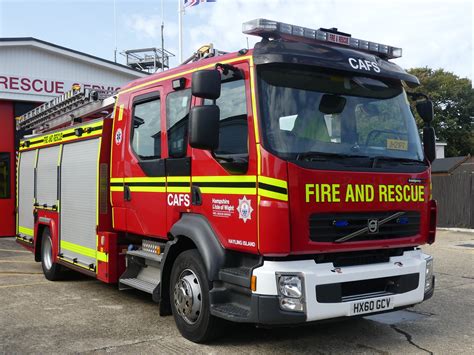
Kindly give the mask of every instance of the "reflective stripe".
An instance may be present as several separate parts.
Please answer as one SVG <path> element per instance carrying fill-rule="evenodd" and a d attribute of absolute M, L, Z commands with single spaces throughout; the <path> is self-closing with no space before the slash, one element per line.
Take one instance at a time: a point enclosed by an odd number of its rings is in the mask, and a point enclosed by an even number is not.
<path fill-rule="evenodd" d="M 28 239 L 22 236 L 16 236 L 16 239 L 26 243 L 33 244 L 33 239 Z"/>
<path fill-rule="evenodd" d="M 168 176 L 167 179 L 168 182 L 189 182 L 191 181 L 191 177 L 189 176 Z"/>
<path fill-rule="evenodd" d="M 122 192 L 124 191 L 124 187 L 122 186 L 111 186 L 110 189 L 110 191 L 115 192 Z"/>
<path fill-rule="evenodd" d="M 287 181 L 274 178 L 272 178 L 264 176 L 259 176 L 259 182 L 266 183 L 264 184 L 272 185 L 283 188 L 287 189 Z"/>
<path fill-rule="evenodd" d="M 61 249 L 63 249 L 71 251 L 91 258 L 96 258 L 97 252 L 96 250 L 78 245 L 70 242 L 64 241 L 62 239 L 61 244 Z"/>
<path fill-rule="evenodd" d="M 29 236 L 33 237 L 34 233 L 33 229 L 28 228 L 20 226 L 19 227 L 19 233 Z"/>
<path fill-rule="evenodd" d="M 97 251 L 97 260 L 103 262 L 108 262 L 108 254 L 104 252 Z"/>
<path fill-rule="evenodd" d="M 122 121 L 123 118 L 124 104 L 123 104 L 119 106 L 118 109 L 118 121 Z"/>
<path fill-rule="evenodd" d="M 242 188 L 220 187 L 199 187 L 200 191 L 205 194 L 229 194 L 250 195 L 256 195 L 257 188 Z"/>
<path fill-rule="evenodd" d="M 259 195 L 259 196 L 271 198 L 278 200 L 284 201 L 288 201 L 288 195 L 284 194 L 277 193 L 272 191 L 265 190 L 261 188 L 260 187 L 258 191 Z"/>
<path fill-rule="evenodd" d="M 61 261 L 66 262 L 75 266 L 80 267 L 87 270 L 91 271 L 95 271 L 95 267 L 92 267 L 86 266 L 78 262 L 75 262 L 71 260 L 69 260 L 63 257 L 58 257 Z"/>
<path fill-rule="evenodd" d="M 93 137 L 100 136 L 102 133 L 103 121 L 100 121 L 90 124 L 76 127 L 62 131 L 45 135 L 34 137 L 27 139 L 21 141 L 20 146 L 20 151 L 43 147 L 65 142 L 73 141 L 74 140 Z M 75 130 L 81 127 L 84 131 L 81 136 L 75 136 Z M 89 132 L 85 131 L 88 129 L 92 130 Z M 28 142 L 28 146 L 26 146 L 26 142 Z"/>
<path fill-rule="evenodd" d="M 188 74 L 204 69 L 213 68 L 215 67 L 216 63 L 210 63 L 210 64 L 199 67 L 186 71 L 181 72 L 171 75 L 160 78 L 150 81 L 144 83 L 119 92 L 119 95 L 129 92 L 136 91 L 140 89 L 154 84 L 159 82 L 182 76 Z M 239 62 L 243 62 L 247 60 L 247 59 L 252 60 L 252 56 L 244 56 L 221 61 L 219 63 L 225 64 Z"/>

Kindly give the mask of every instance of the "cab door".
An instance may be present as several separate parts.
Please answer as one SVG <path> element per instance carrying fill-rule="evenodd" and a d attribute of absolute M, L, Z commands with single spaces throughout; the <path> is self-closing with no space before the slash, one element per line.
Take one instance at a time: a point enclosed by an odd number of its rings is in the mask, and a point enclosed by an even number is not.
<path fill-rule="evenodd" d="M 165 151 L 164 134 L 165 123 L 164 118 L 164 108 L 162 102 L 163 91 L 162 87 L 154 87 L 132 93 L 130 97 L 129 126 L 128 143 L 125 147 L 123 165 L 123 175 L 124 204 L 126 212 L 126 231 L 135 234 L 166 238 L 166 231 L 165 163 L 164 156 Z"/>
<path fill-rule="evenodd" d="M 192 179 L 193 212 L 205 215 L 222 243 L 226 248 L 249 252 L 256 252 L 258 247 L 257 226 L 258 207 L 257 184 L 257 160 L 253 121 L 251 93 L 249 82 L 250 75 L 248 63 L 231 63 L 238 71 L 231 71 L 226 75 L 222 75 L 221 95 L 216 103 L 220 110 L 219 147 L 212 152 L 194 148 L 192 152 Z M 203 100 L 202 105 L 212 104 L 212 100 Z"/>

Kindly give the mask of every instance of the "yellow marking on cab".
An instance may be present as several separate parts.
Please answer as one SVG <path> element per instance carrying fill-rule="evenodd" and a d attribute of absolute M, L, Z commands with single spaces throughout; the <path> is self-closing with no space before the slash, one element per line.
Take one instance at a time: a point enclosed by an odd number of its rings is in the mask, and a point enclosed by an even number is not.
<path fill-rule="evenodd" d="M 256 195 L 258 189 L 254 188 L 241 188 L 235 187 L 237 188 L 225 187 L 199 187 L 201 193 L 206 194 L 223 194 L 244 195 Z"/>
<path fill-rule="evenodd" d="M 185 71 L 183 71 L 167 76 L 153 80 L 134 86 L 128 89 L 123 90 L 119 92 L 119 95 L 130 92 L 139 90 L 139 89 L 150 86 L 157 83 L 192 73 L 200 70 L 207 69 L 215 67 L 216 63 L 214 61 L 213 63 L 207 64 L 203 66 L 192 69 Z M 249 55 L 250 56 L 245 56 L 234 58 L 222 61 L 219 61 L 219 63 L 226 64 L 244 61 L 253 57 Z"/>
<path fill-rule="evenodd" d="M 160 182 L 164 183 L 166 180 L 166 178 L 164 177 L 127 177 L 120 180 L 121 179 L 111 179 L 111 182 L 122 182 L 129 183 L 138 182 L 147 183 L 147 182 L 151 183 L 156 182 Z"/>
<path fill-rule="evenodd" d="M 168 186 L 166 192 L 171 193 L 190 193 L 191 191 L 191 187 L 184 187 L 172 186 Z"/>
<path fill-rule="evenodd" d="M 259 182 L 266 184 L 275 186 L 287 189 L 288 184 L 287 181 L 269 177 L 263 176 L 259 176 Z"/>
<path fill-rule="evenodd" d="M 122 121 L 123 119 L 124 104 L 123 104 L 119 106 L 118 109 L 118 121 Z"/>
<path fill-rule="evenodd" d="M 166 192 L 166 187 L 164 186 L 129 186 L 130 191 L 133 192 Z M 122 191 L 124 190 L 123 186 L 120 191 Z"/>
<path fill-rule="evenodd" d="M 264 197 L 270 198 L 282 201 L 288 201 L 288 195 L 286 194 L 282 194 L 277 192 L 266 190 L 259 188 L 258 192 L 259 196 Z"/>

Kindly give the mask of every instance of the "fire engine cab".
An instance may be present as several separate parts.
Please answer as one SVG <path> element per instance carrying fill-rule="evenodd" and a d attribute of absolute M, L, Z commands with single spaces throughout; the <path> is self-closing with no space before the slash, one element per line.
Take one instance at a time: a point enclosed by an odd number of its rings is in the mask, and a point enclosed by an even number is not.
<path fill-rule="evenodd" d="M 423 95 L 408 92 L 419 84 L 419 80 L 389 60 L 400 57 L 402 49 L 355 38 L 336 29 L 312 29 L 261 19 L 243 23 L 243 32 L 263 38 L 253 49 L 224 54 L 206 46 L 182 66 L 129 83 L 115 94 L 80 87 L 18 118 L 17 127 L 26 134 L 19 145 L 17 192 L 17 242 L 32 251 L 49 281 L 65 277 L 64 269 L 76 270 L 107 283 L 118 283 L 119 290 L 136 289 L 149 293 L 159 305 L 159 315 L 173 315 L 181 335 L 195 342 L 204 342 L 218 334 L 222 320 L 263 325 L 288 325 L 395 310 L 422 302 L 434 293 L 433 258 L 423 253 L 419 246 L 435 241 L 436 203 L 431 199 L 430 163 L 434 158 L 434 131 L 430 124 L 433 114 L 432 103 Z M 425 122 L 422 146 L 408 98 L 416 100 L 416 109 Z"/>

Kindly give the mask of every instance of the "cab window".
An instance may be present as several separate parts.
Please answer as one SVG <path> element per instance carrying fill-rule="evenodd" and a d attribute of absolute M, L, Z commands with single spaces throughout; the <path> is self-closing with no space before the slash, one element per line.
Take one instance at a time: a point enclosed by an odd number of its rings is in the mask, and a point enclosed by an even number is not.
<path fill-rule="evenodd" d="M 220 110 L 219 148 L 214 153 L 218 155 L 248 154 L 248 135 L 247 108 L 245 88 L 245 83 L 243 79 L 237 79 L 239 80 L 225 81 L 222 83 L 221 94 L 216 103 Z M 205 100 L 205 104 L 212 104 L 212 100 Z"/>
<path fill-rule="evenodd" d="M 187 139 L 188 126 L 191 96 L 191 90 L 187 89 L 186 90 L 178 91 L 168 94 L 166 101 L 167 127 L 168 145 L 169 157 L 176 158 L 182 157 L 186 155 Z"/>
<path fill-rule="evenodd" d="M 155 97 L 146 97 L 142 99 L 138 98 L 133 107 L 133 119 L 132 123 L 133 127 L 132 132 L 132 147 L 137 156 L 141 159 L 157 159 L 161 158 L 161 103 L 159 97 L 153 96 Z"/>

